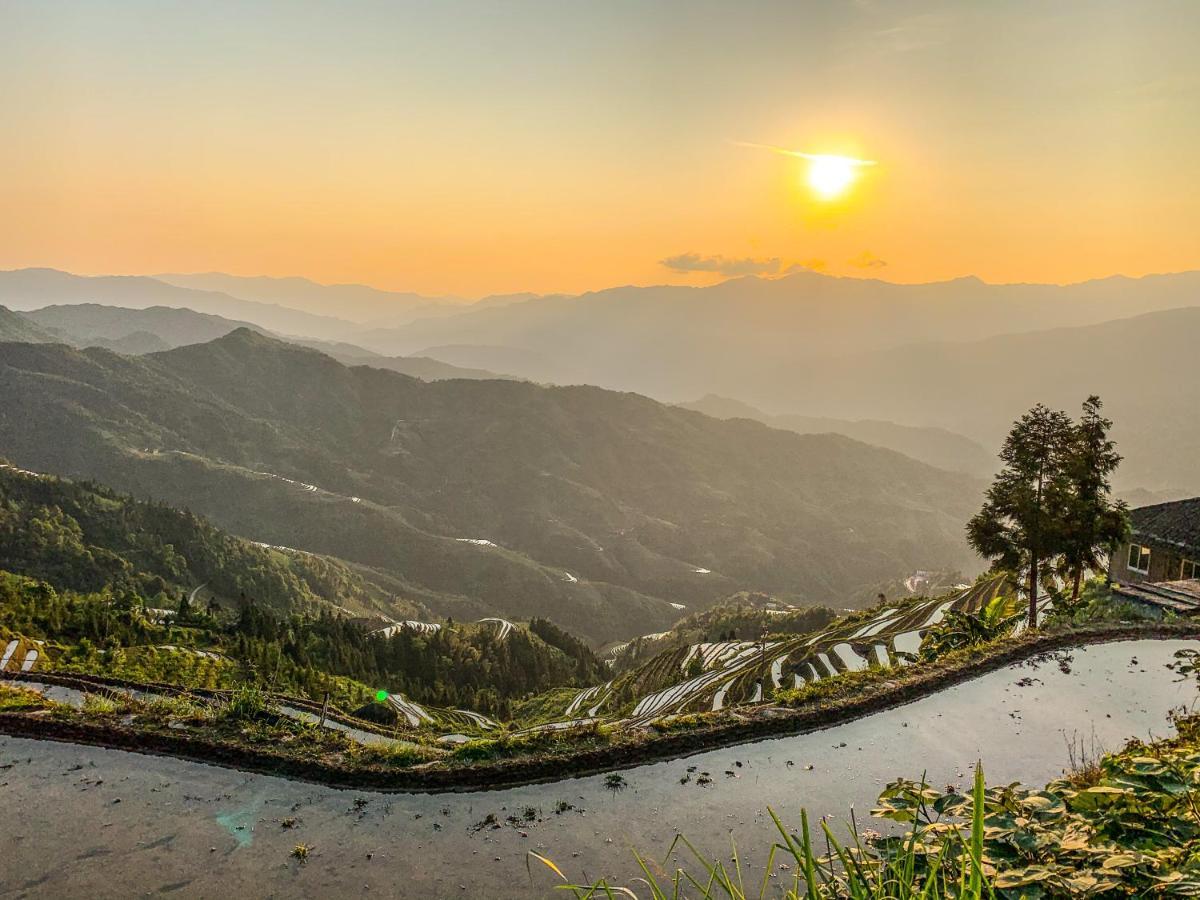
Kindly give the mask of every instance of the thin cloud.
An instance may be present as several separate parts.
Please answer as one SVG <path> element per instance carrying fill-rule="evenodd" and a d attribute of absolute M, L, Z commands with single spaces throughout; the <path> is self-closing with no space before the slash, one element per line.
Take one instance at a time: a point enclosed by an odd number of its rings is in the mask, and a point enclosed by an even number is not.
<path fill-rule="evenodd" d="M 766 150 L 781 155 L 813 161 L 831 158 L 831 156 L 840 160 L 844 160 L 856 167 L 874 166 L 879 164 L 875 161 L 827 154 L 815 154 L 802 151 L 788 149 L 774 145 L 742 141 L 732 141 L 733 145 L 750 148 Z"/>
<path fill-rule="evenodd" d="M 728 258 L 720 255 L 704 256 L 694 253 L 685 253 L 660 260 L 660 264 L 674 271 L 683 273 L 698 272 L 708 272 L 731 276 L 754 275 L 771 275 L 779 273 L 783 264 L 779 258 Z"/>
<path fill-rule="evenodd" d="M 886 261 L 877 257 L 869 251 L 865 250 L 860 253 L 846 262 L 850 265 L 859 268 L 881 268 L 889 265 Z"/>

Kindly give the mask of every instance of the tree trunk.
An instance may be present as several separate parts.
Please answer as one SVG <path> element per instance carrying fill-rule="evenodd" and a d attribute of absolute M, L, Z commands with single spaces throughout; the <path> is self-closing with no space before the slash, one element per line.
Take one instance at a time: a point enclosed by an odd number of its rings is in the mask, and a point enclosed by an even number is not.
<path fill-rule="evenodd" d="M 1029 598 L 1028 627 L 1034 630 L 1037 626 L 1038 573 L 1039 563 L 1038 555 L 1035 551 L 1031 556 L 1031 563 L 1029 577 Z"/>
<path fill-rule="evenodd" d="M 1083 571 L 1083 566 L 1081 565 L 1075 570 L 1072 593 L 1072 601 L 1078 600 L 1081 592 L 1081 586 Z"/>

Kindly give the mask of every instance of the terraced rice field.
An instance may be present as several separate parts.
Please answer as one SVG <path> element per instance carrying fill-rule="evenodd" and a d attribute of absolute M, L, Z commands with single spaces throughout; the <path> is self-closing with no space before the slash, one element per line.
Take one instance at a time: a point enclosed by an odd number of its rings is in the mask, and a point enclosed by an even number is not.
<path fill-rule="evenodd" d="M 391 623 L 393 624 L 372 631 L 371 634 L 377 634 L 386 637 L 391 637 L 400 632 L 406 630 L 421 633 L 433 633 L 441 630 L 442 626 L 440 623 L 431 623 L 414 620 L 408 620 Z M 495 626 L 501 639 L 507 638 L 515 626 L 512 622 L 499 618 L 489 617 L 477 620 L 477 624 L 485 624 Z"/>
<path fill-rule="evenodd" d="M 842 673 L 880 667 L 905 665 L 917 653 L 925 631 L 942 620 L 949 610 L 977 612 L 1006 588 L 1005 578 L 999 577 L 976 584 L 949 598 L 937 598 L 882 608 L 865 621 L 839 622 L 814 635 L 763 641 L 728 641 L 696 644 L 656 657 L 644 666 L 606 684 L 581 691 L 563 710 L 567 721 L 586 708 L 593 718 L 604 708 L 620 727 L 640 727 L 672 714 L 719 710 L 732 705 L 761 702 L 766 690 L 794 688 Z M 700 672 L 694 675 L 698 660 Z"/>
<path fill-rule="evenodd" d="M 406 698 L 400 694 L 390 694 L 385 702 L 398 713 L 412 727 L 428 726 L 446 729 L 490 730 L 498 727 L 498 723 L 483 714 L 474 711 L 424 706 Z"/>
<path fill-rule="evenodd" d="M 36 668 L 42 656 L 41 642 L 27 639 L 11 639 L 4 644 L 0 654 L 0 673 L 9 672 L 30 672 Z"/>
<path fill-rule="evenodd" d="M 729 860 L 731 829 L 755 896 L 767 850 L 778 838 L 768 807 L 795 827 L 803 805 L 814 822 L 826 815 L 838 835 L 853 805 L 859 826 L 881 827 L 867 815 L 883 786 L 899 775 L 966 787 L 973 764 L 981 759 L 992 783 L 1043 784 L 1069 764 L 1068 740 L 1115 750 L 1131 738 L 1168 735 L 1167 710 L 1196 701 L 1195 687 L 1164 667 L 1191 641 L 1126 641 L 1013 665 L 908 704 L 824 730 L 717 749 L 622 770 L 625 790 L 612 791 L 604 773 L 500 790 L 439 794 L 378 793 L 317 786 L 166 757 L 0 736 L 5 811 L 0 891 L 23 897 L 159 896 L 187 897 L 336 896 L 536 898 L 562 898 L 551 871 L 527 867 L 529 849 L 551 858 L 572 878 L 606 877 L 639 888 L 632 846 L 671 869 L 670 844 L 677 830 L 686 834 L 706 855 Z M 300 842 L 314 849 L 302 865 L 291 854 Z"/>

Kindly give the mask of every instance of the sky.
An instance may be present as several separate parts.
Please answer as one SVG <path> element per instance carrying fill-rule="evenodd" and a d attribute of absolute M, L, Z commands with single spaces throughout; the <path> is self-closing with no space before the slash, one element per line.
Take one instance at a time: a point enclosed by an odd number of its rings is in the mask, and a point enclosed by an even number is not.
<path fill-rule="evenodd" d="M 994 282 L 1059 282 L 1200 268 L 1200 2 L 693 2 L 175 2 L 0 2 L 0 267 L 49 266 L 87 274 L 219 271 L 369 283 L 392 289 L 474 297 L 510 291 L 577 292 L 628 283 L 704 284 L 746 271 L 770 275 L 798 265 L 834 274 L 916 283 L 972 275 Z M 805 185 L 806 161 L 747 144 L 871 160 L 845 194 L 826 201 Z"/>

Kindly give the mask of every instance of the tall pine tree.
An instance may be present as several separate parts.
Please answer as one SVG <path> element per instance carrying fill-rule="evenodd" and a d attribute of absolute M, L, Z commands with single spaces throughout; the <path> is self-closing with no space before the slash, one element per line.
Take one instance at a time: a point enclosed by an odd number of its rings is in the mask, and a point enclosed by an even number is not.
<path fill-rule="evenodd" d="M 1112 501 L 1110 478 L 1122 459 L 1108 435 L 1113 423 L 1101 414 L 1102 402 L 1098 396 L 1092 395 L 1084 402 L 1067 468 L 1071 491 L 1063 551 L 1063 574 L 1072 584 L 1071 600 L 1078 600 L 1085 571 L 1099 569 L 1106 555 L 1128 535 L 1129 525 L 1125 503 Z"/>
<path fill-rule="evenodd" d="M 993 567 L 1027 572 L 1028 626 L 1036 628 L 1039 580 L 1054 558 L 1063 552 L 1066 543 L 1065 524 L 1070 511 L 1071 483 L 1068 474 L 1075 445 L 1075 427 L 1067 415 L 1038 404 L 1015 423 L 1000 454 L 1003 467 L 988 490 L 983 508 L 967 525 L 968 540 L 981 555 L 993 561 Z"/>

